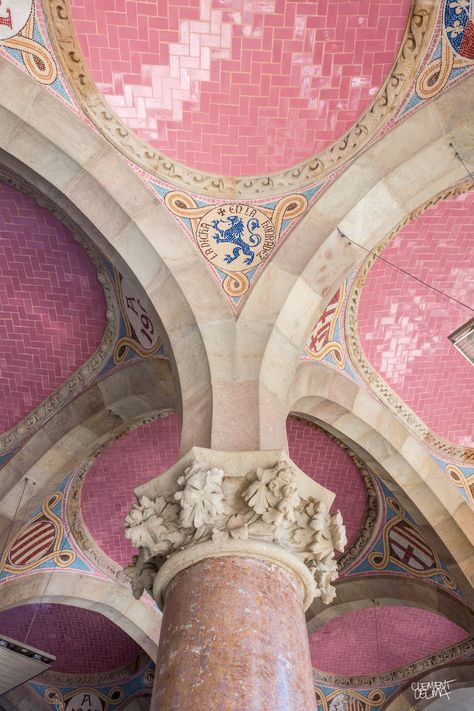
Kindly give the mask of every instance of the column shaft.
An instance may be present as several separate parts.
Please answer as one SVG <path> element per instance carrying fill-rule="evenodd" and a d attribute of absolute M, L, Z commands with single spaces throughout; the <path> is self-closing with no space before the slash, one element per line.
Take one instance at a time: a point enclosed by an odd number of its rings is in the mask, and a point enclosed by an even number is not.
<path fill-rule="evenodd" d="M 167 587 L 151 711 L 315 711 L 316 705 L 304 612 L 302 586 L 293 574 L 276 564 L 252 558 L 223 557 L 206 559 L 180 572 Z"/>

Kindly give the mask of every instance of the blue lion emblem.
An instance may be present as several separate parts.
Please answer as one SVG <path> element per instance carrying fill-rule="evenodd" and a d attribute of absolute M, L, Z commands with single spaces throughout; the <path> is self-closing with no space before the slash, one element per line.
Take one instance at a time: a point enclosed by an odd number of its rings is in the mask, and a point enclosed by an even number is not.
<path fill-rule="evenodd" d="M 212 227 L 218 231 L 212 236 L 217 244 L 227 242 L 235 245 L 232 254 L 225 255 L 224 260 L 226 264 L 229 264 L 239 257 L 240 253 L 247 255 L 243 262 L 247 265 L 251 265 L 255 256 L 253 251 L 261 242 L 261 237 L 253 231 L 260 227 L 260 223 L 258 219 L 252 218 L 247 221 L 247 228 L 250 233 L 249 240 L 250 244 L 243 240 L 244 224 L 242 219 L 236 215 L 232 215 L 223 220 L 216 219 L 211 222 Z M 229 227 L 222 229 L 219 227 L 219 223 L 230 223 Z"/>

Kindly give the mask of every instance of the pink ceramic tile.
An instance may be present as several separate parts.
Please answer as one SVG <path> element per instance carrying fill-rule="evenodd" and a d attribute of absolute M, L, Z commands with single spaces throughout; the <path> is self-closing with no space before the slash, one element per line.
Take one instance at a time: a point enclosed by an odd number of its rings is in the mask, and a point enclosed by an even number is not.
<path fill-rule="evenodd" d="M 359 0 L 316 2 L 217 0 L 175 0 L 139 3 L 110 0 L 71 0 L 78 38 L 96 83 L 119 115 L 142 137 L 173 158 L 200 169 L 237 175 L 279 170 L 317 153 L 347 130 L 367 106 L 390 70 L 404 32 L 410 0 L 395 3 L 381 0 L 364 3 Z M 266 117 L 283 121 L 269 135 Z M 244 141 L 248 128 L 255 142 Z M 224 109 L 229 104 L 234 108 L 228 115 Z M 190 144 L 199 142 L 201 151 Z"/>
<path fill-rule="evenodd" d="M 135 500 L 133 492 L 134 488 L 148 481 L 175 464 L 179 456 L 180 426 L 179 419 L 173 415 L 139 427 L 112 443 L 96 461 L 86 476 L 81 495 L 81 509 L 86 525 L 99 546 L 113 559 L 122 566 L 127 565 L 136 551 L 124 537 L 124 520 Z"/>
<path fill-rule="evenodd" d="M 401 398 L 438 434 L 458 444 L 472 445 L 474 428 L 474 369 L 455 349 L 447 336 L 473 316 L 471 312 L 378 259 L 371 270 L 362 294 L 359 309 L 359 330 L 362 346 L 369 361 Z M 473 307 L 474 301 L 474 193 L 468 193 L 459 197 L 443 201 L 403 229 L 383 252 L 383 258 L 439 290 Z"/>
<path fill-rule="evenodd" d="M 365 517 L 367 505 L 365 484 L 358 469 L 347 452 L 324 432 L 316 428 L 309 423 L 290 417 L 287 421 L 287 429 L 289 453 L 295 464 L 299 467 L 309 476 L 336 494 L 332 510 L 340 509 L 345 523 L 349 546 L 356 539 Z"/>
<path fill-rule="evenodd" d="M 109 671 L 133 662 L 141 651 L 140 647 L 124 632 L 112 622 L 97 612 L 68 605 L 52 604 L 43 603 L 39 605 L 33 604 L 9 609 L 0 613 L 0 633 L 56 656 L 52 669 L 57 672 L 80 674 L 85 674 Z"/>
<path fill-rule="evenodd" d="M 15 424 L 41 402 L 94 353 L 105 330 L 105 301 L 102 289 L 97 280 L 94 266 L 70 232 L 45 209 L 39 207 L 32 199 L 0 182 L 0 403 L 0 430 L 5 431 Z"/>
<path fill-rule="evenodd" d="M 345 613 L 327 623 L 310 637 L 310 647 L 313 666 L 323 671 L 336 674 L 355 675 L 383 673 L 408 664 L 457 643 L 469 636 L 464 630 L 437 614 L 416 608 L 400 606 L 379 606 L 374 613 L 374 607 Z"/>

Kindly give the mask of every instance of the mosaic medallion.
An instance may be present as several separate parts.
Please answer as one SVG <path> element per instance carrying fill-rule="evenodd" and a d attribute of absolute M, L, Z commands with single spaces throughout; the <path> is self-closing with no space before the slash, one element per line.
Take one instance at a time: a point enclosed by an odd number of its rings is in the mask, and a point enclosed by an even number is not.
<path fill-rule="evenodd" d="M 176 191 L 166 193 L 165 203 L 169 210 L 178 217 L 186 219 L 191 228 L 192 235 L 202 255 L 217 274 L 227 295 L 234 299 L 238 299 L 248 291 L 252 277 L 273 252 L 280 239 L 284 222 L 302 216 L 308 205 L 308 199 L 302 194 L 293 194 L 282 198 L 270 207 L 239 203 L 231 203 L 220 205 L 200 205 L 188 194 Z"/>
<path fill-rule="evenodd" d="M 196 234 L 197 242 L 201 251 L 206 258 L 219 268 L 228 271 L 242 272 L 264 261 L 274 247 L 276 238 L 275 227 L 270 219 L 258 209 L 249 205 L 241 204 L 228 204 L 215 208 L 209 212 L 200 220 Z"/>

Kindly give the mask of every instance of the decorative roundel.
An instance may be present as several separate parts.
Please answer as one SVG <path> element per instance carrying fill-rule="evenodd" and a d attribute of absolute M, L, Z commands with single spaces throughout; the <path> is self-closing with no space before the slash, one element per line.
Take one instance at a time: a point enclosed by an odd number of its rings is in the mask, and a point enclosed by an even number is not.
<path fill-rule="evenodd" d="M 197 230 L 197 242 L 202 253 L 214 266 L 226 272 L 245 272 L 257 267 L 272 252 L 276 239 L 275 227 L 271 219 L 256 207 L 244 204 L 226 204 L 209 211 L 200 221 Z"/>
<path fill-rule="evenodd" d="M 53 522 L 44 517 L 35 521 L 21 532 L 18 538 L 14 541 L 9 554 L 9 562 L 14 566 L 21 567 L 27 565 L 29 566 L 48 554 L 52 548 L 56 537 L 57 531 L 56 527 Z"/>
<path fill-rule="evenodd" d="M 81 692 L 74 695 L 69 701 L 66 707 L 66 711 L 103 711 L 103 706 L 101 701 L 95 694 Z"/>
<path fill-rule="evenodd" d="M 9 39 L 17 35 L 24 27 L 31 13 L 33 4 L 33 0 L 0 0 L 0 41 Z"/>
<path fill-rule="evenodd" d="M 452 48 L 457 54 L 466 59 L 474 60 L 474 0 L 453 0 L 445 4 L 445 31 Z"/>

